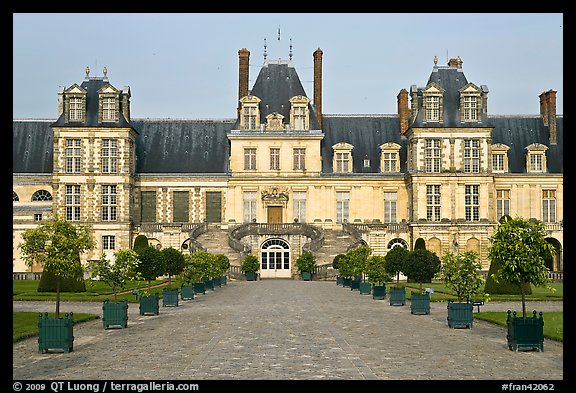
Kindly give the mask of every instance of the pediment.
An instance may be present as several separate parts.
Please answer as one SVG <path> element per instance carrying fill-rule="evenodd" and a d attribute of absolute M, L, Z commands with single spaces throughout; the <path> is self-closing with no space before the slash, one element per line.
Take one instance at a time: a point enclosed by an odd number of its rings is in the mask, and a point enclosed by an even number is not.
<path fill-rule="evenodd" d="M 332 146 L 333 150 L 351 150 L 353 149 L 353 145 L 350 144 L 345 142 L 340 142 Z"/>
<path fill-rule="evenodd" d="M 300 95 L 298 95 L 293 97 L 288 101 L 291 103 L 306 103 L 306 104 L 310 103 L 311 100 L 308 97 Z"/>
<path fill-rule="evenodd" d="M 424 93 L 431 94 L 442 94 L 445 90 L 435 82 L 431 82 L 423 89 Z"/>
<path fill-rule="evenodd" d="M 529 145 L 525 148 L 525 149 L 529 151 L 545 151 L 549 148 L 548 147 L 542 144 L 538 143 L 534 143 Z"/>
<path fill-rule="evenodd" d="M 481 93 L 481 89 L 479 87 L 472 83 L 468 83 L 468 84 L 462 87 L 459 91 L 461 93 L 474 93 L 479 94 Z"/>
<path fill-rule="evenodd" d="M 261 99 L 256 96 L 250 95 L 248 95 L 241 98 L 240 101 L 242 104 L 249 103 L 257 104 L 261 102 Z"/>
<path fill-rule="evenodd" d="M 283 130 L 284 126 L 283 122 L 284 116 L 276 112 L 274 112 L 266 116 L 267 123 L 266 125 L 266 129 L 269 130 Z"/>
<path fill-rule="evenodd" d="M 120 91 L 112 86 L 113 85 L 108 84 L 99 89 L 98 92 L 100 94 L 119 94 L 120 92 Z"/>
<path fill-rule="evenodd" d="M 401 145 L 391 142 L 386 143 L 382 144 L 379 146 L 381 150 L 399 150 L 401 147 Z"/>
<path fill-rule="evenodd" d="M 65 91 L 66 94 L 86 94 L 87 92 L 87 91 L 77 84 L 73 84 L 67 89 Z"/>
<path fill-rule="evenodd" d="M 493 144 L 491 147 L 493 152 L 494 151 L 507 151 L 511 148 L 510 147 L 506 145 L 501 143 L 496 143 L 498 144 Z"/>

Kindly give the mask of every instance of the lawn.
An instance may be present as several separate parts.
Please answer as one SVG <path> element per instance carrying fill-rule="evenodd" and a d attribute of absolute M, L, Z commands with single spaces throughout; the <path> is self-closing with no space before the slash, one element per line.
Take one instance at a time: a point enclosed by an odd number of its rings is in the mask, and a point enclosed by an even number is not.
<path fill-rule="evenodd" d="M 38 324 L 39 312 L 13 312 L 13 342 L 38 335 Z M 74 313 L 73 316 L 74 324 L 92 320 L 100 318 L 98 315 L 84 313 Z M 54 319 L 55 313 L 48 313 L 50 317 Z"/>
<path fill-rule="evenodd" d="M 543 330 L 544 337 L 553 340 L 563 342 L 563 312 L 543 312 L 544 325 Z M 506 328 L 507 312 L 481 312 L 479 313 L 474 313 L 474 318 L 497 324 Z"/>

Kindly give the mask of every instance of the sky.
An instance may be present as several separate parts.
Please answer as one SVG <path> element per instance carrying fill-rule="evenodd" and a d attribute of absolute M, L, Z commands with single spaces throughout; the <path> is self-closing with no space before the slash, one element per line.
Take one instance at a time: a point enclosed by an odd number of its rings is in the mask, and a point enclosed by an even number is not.
<path fill-rule="evenodd" d="M 105 65 L 110 83 L 117 88 L 131 87 L 131 118 L 164 118 L 215 119 L 234 118 L 238 96 L 238 51 L 243 48 L 250 50 L 249 85 L 251 89 L 264 61 L 264 43 L 266 39 L 268 60 L 288 60 L 292 43 L 292 61 L 308 97 L 313 99 L 313 52 L 320 47 L 323 52 L 323 76 L 322 105 L 324 114 L 397 114 L 397 92 L 412 85 L 425 86 L 437 55 L 439 65 L 446 65 L 449 58 L 460 56 L 467 81 L 488 87 L 488 115 L 539 114 L 539 94 L 550 89 L 557 90 L 557 114 L 563 114 L 563 13 L 557 13 L 254 13 L 13 13 L 13 118 L 57 118 L 57 89 L 84 81 L 86 66 L 90 67 L 90 76 L 102 76 Z"/>

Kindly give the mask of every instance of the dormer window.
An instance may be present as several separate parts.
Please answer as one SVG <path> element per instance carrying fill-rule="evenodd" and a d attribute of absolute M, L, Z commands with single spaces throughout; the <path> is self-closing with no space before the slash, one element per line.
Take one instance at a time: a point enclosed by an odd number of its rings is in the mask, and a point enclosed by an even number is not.
<path fill-rule="evenodd" d="M 480 117 L 482 106 L 481 89 L 472 83 L 468 83 L 468 84 L 459 90 L 460 96 L 460 120 L 463 122 L 476 122 L 481 120 L 481 115 Z"/>
<path fill-rule="evenodd" d="M 115 98 L 104 98 L 103 100 L 103 104 L 102 121 L 105 122 L 115 122 L 116 120 L 116 112 L 117 114 L 116 102 Z"/>
<path fill-rule="evenodd" d="M 260 121 L 259 104 L 261 100 L 255 96 L 246 96 L 240 99 L 241 108 L 240 123 L 240 129 L 245 130 L 256 130 L 260 128 Z"/>
<path fill-rule="evenodd" d="M 291 108 L 290 115 L 290 125 L 291 129 L 296 130 L 309 130 L 310 127 L 309 122 L 309 105 L 310 101 L 307 97 L 299 95 L 300 96 L 295 96 L 290 99 Z"/>
<path fill-rule="evenodd" d="M 507 145 L 501 144 L 494 144 L 491 149 L 492 153 L 492 172 L 497 173 L 508 173 L 508 155 L 507 155 L 509 148 Z"/>
<path fill-rule="evenodd" d="M 538 143 L 534 143 L 526 147 L 527 152 L 526 161 L 527 173 L 545 173 L 547 169 L 546 166 L 546 155 L 545 155 L 547 148 L 546 146 Z"/>
<path fill-rule="evenodd" d="M 115 88 L 111 85 L 105 85 L 98 91 L 99 95 L 99 103 L 98 116 L 99 122 L 119 122 L 119 97 L 120 91 Z"/>
<path fill-rule="evenodd" d="M 352 173 L 352 152 L 353 146 L 347 143 L 342 142 L 332 146 L 334 151 L 333 158 L 333 171 L 336 173 Z"/>
<path fill-rule="evenodd" d="M 386 143 L 379 146 L 381 150 L 381 160 L 380 164 L 381 172 L 399 172 L 400 168 L 400 164 L 399 151 L 401 147 L 399 144 L 394 143 Z"/>
<path fill-rule="evenodd" d="M 433 82 L 423 91 L 424 121 L 429 121 L 438 122 L 443 121 L 443 94 L 444 90 L 440 86 Z"/>
<path fill-rule="evenodd" d="M 65 110 L 65 118 L 67 122 L 72 122 L 76 123 L 85 121 L 86 105 L 86 91 L 80 85 L 74 84 L 64 91 L 65 103 L 64 112 Z"/>
<path fill-rule="evenodd" d="M 79 122 L 83 121 L 84 117 L 84 110 L 83 99 L 80 97 L 71 97 L 69 100 L 69 121 L 74 122 Z"/>
<path fill-rule="evenodd" d="M 280 131 L 284 129 L 284 124 L 283 122 L 284 116 L 276 112 L 274 112 L 266 116 L 266 130 Z"/>

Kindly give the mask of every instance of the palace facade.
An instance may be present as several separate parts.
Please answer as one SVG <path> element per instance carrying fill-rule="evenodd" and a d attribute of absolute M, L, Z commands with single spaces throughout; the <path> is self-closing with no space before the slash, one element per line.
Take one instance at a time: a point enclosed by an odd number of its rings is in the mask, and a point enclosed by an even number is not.
<path fill-rule="evenodd" d="M 98 259 L 104 252 L 111 259 L 115 251 L 132 247 L 135 237 L 144 234 L 155 247 L 173 247 L 187 253 L 199 248 L 228 255 L 233 266 L 239 266 L 243 254 L 254 253 L 261 261 L 260 277 L 294 277 L 296 259 L 304 249 L 314 252 L 320 265 L 330 265 L 334 256 L 361 243 L 371 246 L 374 254 L 383 255 L 394 245 L 411 249 L 418 238 L 424 239 L 427 248 L 442 256 L 445 251 L 479 251 L 484 269 L 489 267 L 487 256 L 489 238 L 503 215 L 539 219 L 547 225 L 548 240 L 559 251 L 548 267 L 557 273 L 563 270 L 563 116 L 556 113 L 556 90 L 541 93 L 539 115 L 489 115 L 488 86 L 467 81 L 459 56 L 444 66 L 435 63 L 425 84 L 412 86 L 397 93 L 398 112 L 384 115 L 324 114 L 322 104 L 322 51 L 318 48 L 312 55 L 314 74 L 312 97 L 307 94 L 291 61 L 265 60 L 251 89 L 249 85 L 250 52 L 243 48 L 238 52 L 239 78 L 237 116 L 227 119 L 137 119 L 130 116 L 131 88 L 112 85 L 105 69 L 102 77 L 91 76 L 88 68 L 84 80 L 58 91 L 56 119 L 13 119 L 13 272 L 39 271 L 39 267 L 26 268 L 17 248 L 24 230 L 53 215 L 92 226 L 97 248 L 83 256 L 84 260 Z"/>

